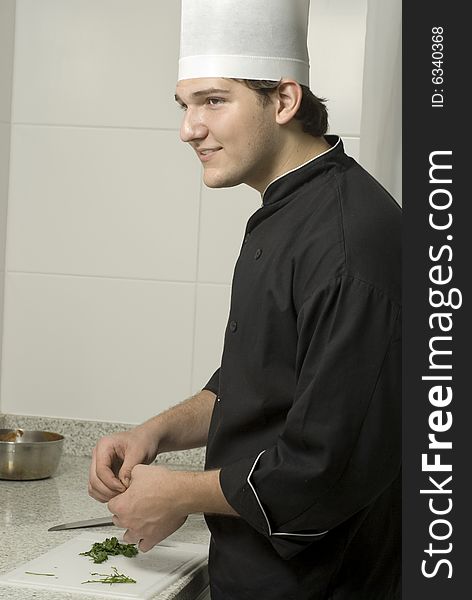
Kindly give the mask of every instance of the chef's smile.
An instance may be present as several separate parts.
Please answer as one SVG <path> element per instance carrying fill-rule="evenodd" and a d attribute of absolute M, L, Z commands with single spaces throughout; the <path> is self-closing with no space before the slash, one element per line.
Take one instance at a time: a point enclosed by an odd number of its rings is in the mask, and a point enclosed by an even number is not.
<path fill-rule="evenodd" d="M 195 150 L 198 156 L 202 163 L 208 162 L 210 160 L 223 148 L 220 147 L 218 148 L 211 148 L 203 149 L 195 148 Z"/>

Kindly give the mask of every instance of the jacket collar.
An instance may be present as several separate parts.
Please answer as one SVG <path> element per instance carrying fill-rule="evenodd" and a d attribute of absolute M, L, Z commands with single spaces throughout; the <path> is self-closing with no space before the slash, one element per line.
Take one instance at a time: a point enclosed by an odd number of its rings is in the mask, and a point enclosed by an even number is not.
<path fill-rule="evenodd" d="M 324 135 L 325 139 L 331 146 L 331 148 L 313 158 L 292 170 L 289 171 L 278 177 L 269 184 L 262 195 L 262 200 L 263 206 L 273 204 L 286 197 L 292 192 L 297 189 L 307 181 L 310 180 L 319 173 L 324 171 L 335 162 L 339 162 L 340 158 L 345 156 L 342 140 L 339 136 L 331 135 Z"/>

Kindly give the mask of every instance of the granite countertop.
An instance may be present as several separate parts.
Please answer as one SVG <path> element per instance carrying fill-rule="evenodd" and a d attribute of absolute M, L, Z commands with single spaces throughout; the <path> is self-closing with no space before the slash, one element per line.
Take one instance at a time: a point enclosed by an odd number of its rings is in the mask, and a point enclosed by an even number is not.
<path fill-rule="evenodd" d="M 0 480 L 0 527 L 2 544 L 0 544 L 0 573 L 6 572 L 44 553 L 58 545 L 78 535 L 78 530 L 47 532 L 48 528 L 59 523 L 106 516 L 109 514 L 106 508 L 88 496 L 87 489 L 88 469 L 90 462 L 90 457 L 63 454 L 57 473 L 52 478 L 34 481 L 12 481 Z M 200 567 L 176 582 L 164 591 L 155 596 L 155 600 L 194 600 L 207 584 L 208 576 L 206 567 Z M 39 600 L 96 600 L 96 596 L 5 586 L 0 586 L 0 598 L 7 598 L 11 600 L 28 600 L 32 598 Z M 207 544 L 209 540 L 209 534 L 202 515 L 191 515 L 183 526 L 169 538 L 169 540 Z M 112 526 L 93 529 L 110 537 L 117 534 L 117 529 Z"/>

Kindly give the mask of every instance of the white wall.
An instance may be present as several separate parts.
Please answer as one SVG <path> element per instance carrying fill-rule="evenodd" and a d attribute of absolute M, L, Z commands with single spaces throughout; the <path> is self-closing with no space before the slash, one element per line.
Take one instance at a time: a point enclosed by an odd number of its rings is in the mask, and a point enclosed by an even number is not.
<path fill-rule="evenodd" d="M 172 0 L 17 0 L 6 270 L 1 405 L 2 412 L 136 423 L 199 390 L 218 365 L 229 304 L 231 274 L 247 219 L 260 205 L 259 194 L 244 186 L 226 190 L 210 190 L 202 187 L 200 166 L 190 150 L 178 140 L 180 113 L 173 100 L 178 55 L 180 2 Z M 366 0 L 323 0 L 312 4 L 309 46 L 312 59 L 312 91 L 328 99 L 332 131 L 343 135 L 349 153 L 357 158 L 359 145 Z"/>
<path fill-rule="evenodd" d="M 402 203 L 402 4 L 400 0 L 368 0 L 363 87 L 363 102 L 361 127 L 362 141 L 359 152 L 363 166 L 384 185 L 400 204 Z"/>
<path fill-rule="evenodd" d="M 0 382 L 1 380 L 2 351 L 3 317 L 5 266 L 5 252 L 9 171 L 11 121 L 11 100 L 15 18 L 15 0 L 0 0 L 0 7 Z"/>

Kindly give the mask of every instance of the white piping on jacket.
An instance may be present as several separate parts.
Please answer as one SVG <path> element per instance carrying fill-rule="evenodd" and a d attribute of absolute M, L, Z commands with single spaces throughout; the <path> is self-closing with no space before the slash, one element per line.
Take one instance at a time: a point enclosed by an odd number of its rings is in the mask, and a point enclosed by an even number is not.
<path fill-rule="evenodd" d="M 253 485 L 250 479 L 259 459 L 265 451 L 264 449 L 257 457 L 251 469 L 247 478 L 247 481 L 253 492 L 256 498 L 258 504 L 264 516 L 268 528 L 269 536 L 291 536 L 310 537 L 314 537 L 318 536 L 325 535 L 329 530 L 319 533 L 307 534 L 309 533 L 285 533 L 273 532 L 268 519 Z"/>
<path fill-rule="evenodd" d="M 338 138 L 335 144 L 326 150 L 312 158 L 309 159 L 303 163 L 292 169 L 278 176 L 268 184 L 264 190 L 261 195 L 262 202 L 263 204 L 264 196 L 268 189 L 273 183 L 289 174 L 294 172 L 308 164 L 315 161 L 319 158 L 327 154 L 333 150 L 338 146 L 341 141 L 341 136 L 337 136 Z"/>

